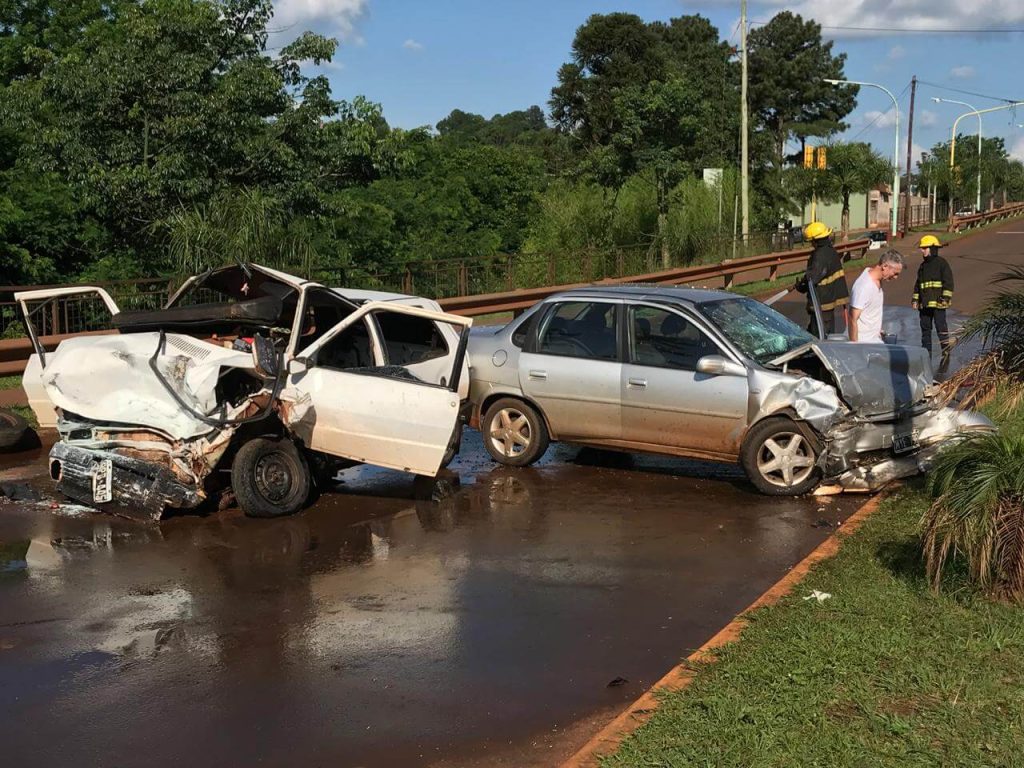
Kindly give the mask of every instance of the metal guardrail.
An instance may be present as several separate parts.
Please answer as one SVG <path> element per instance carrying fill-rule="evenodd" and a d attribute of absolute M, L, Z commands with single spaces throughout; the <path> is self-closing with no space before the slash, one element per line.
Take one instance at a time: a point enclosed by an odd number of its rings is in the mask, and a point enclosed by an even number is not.
<path fill-rule="evenodd" d="M 810 255 L 812 249 L 808 247 L 784 252 L 767 254 L 713 264 L 671 269 L 603 280 L 597 284 L 604 285 L 647 283 L 665 285 L 684 285 L 721 279 L 723 288 L 731 288 L 737 275 L 766 270 L 766 279 L 774 282 L 783 266 L 804 263 Z M 551 295 L 567 290 L 594 285 L 591 281 L 590 282 L 522 289 L 505 292 L 458 297 L 439 300 L 443 309 L 454 314 L 473 316 L 522 310 Z M 837 244 L 836 248 L 845 260 L 854 254 L 866 252 L 871 241 L 865 238 L 845 243 Z"/>
<path fill-rule="evenodd" d="M 776 280 L 782 267 L 803 264 L 812 252 L 809 247 L 782 252 L 766 254 L 705 265 L 677 268 L 600 280 L 599 285 L 646 283 L 665 285 L 683 285 L 721 280 L 724 288 L 733 287 L 736 276 L 761 271 L 769 281 Z M 439 303 L 446 311 L 465 316 L 477 316 L 526 309 L 543 298 L 568 289 L 596 284 L 592 282 L 577 283 L 519 289 L 504 292 L 442 298 Z M 109 332 L 89 322 L 90 310 L 73 304 L 80 297 L 69 297 L 67 301 L 54 303 L 45 319 L 40 340 L 46 350 L 53 350 L 62 340 L 78 335 Z M 136 308 L 161 306 L 172 286 L 165 280 L 131 280 L 104 284 L 121 306 Z M 0 340 L 0 376 L 22 373 L 33 350 L 28 338 Z M 864 253 L 871 241 L 866 238 L 836 245 L 844 259 Z M 72 315 L 81 326 L 75 333 L 52 332 L 68 328 Z M 58 286 L 21 286 L 18 290 Z M 0 291 L 13 290 L 14 286 L 0 286 Z"/>
<path fill-rule="evenodd" d="M 964 229 L 969 229 L 1014 216 L 1024 214 L 1024 203 L 1014 203 L 985 212 L 962 217 L 953 216 L 948 228 L 950 232 L 958 232 Z"/>

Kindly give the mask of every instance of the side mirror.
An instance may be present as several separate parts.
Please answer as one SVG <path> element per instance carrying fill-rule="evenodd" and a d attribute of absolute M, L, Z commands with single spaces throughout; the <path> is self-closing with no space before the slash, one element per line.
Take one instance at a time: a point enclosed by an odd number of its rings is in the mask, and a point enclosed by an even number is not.
<path fill-rule="evenodd" d="M 310 362 L 308 358 L 292 358 L 288 364 L 288 373 L 291 375 L 298 375 L 306 372 L 311 366 Z"/>
<path fill-rule="evenodd" d="M 745 367 L 735 362 L 728 360 L 722 356 L 718 355 L 709 355 L 703 357 L 698 361 L 696 366 L 697 372 L 709 375 L 723 376 L 746 377 L 747 371 Z"/>

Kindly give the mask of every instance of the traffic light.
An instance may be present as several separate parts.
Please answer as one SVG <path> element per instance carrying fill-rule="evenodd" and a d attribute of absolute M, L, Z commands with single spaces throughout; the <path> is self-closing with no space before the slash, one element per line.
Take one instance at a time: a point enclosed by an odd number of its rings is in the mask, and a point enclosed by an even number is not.
<path fill-rule="evenodd" d="M 823 146 L 817 148 L 817 170 L 825 170 L 827 166 L 826 153 L 826 148 Z"/>
<path fill-rule="evenodd" d="M 804 148 L 803 167 L 807 169 L 810 169 L 814 167 L 814 147 L 805 144 Z"/>

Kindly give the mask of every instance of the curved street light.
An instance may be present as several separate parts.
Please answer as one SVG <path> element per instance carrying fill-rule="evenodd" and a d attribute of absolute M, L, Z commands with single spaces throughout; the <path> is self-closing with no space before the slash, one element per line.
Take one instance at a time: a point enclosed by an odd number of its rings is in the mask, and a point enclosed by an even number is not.
<path fill-rule="evenodd" d="M 900 183 L 899 148 L 899 107 L 896 97 L 884 86 L 875 83 L 825 78 L 824 82 L 834 85 L 846 84 L 878 88 L 886 93 L 893 101 L 895 112 L 895 140 L 893 154 L 894 175 L 891 208 L 891 235 L 895 238 L 897 234 L 898 211 Z"/>
<path fill-rule="evenodd" d="M 976 113 L 978 118 L 978 160 L 977 191 L 975 213 L 981 213 L 981 205 L 982 175 L 981 164 L 982 142 L 982 120 L 981 115 L 973 105 L 961 101 L 936 97 L 932 97 L 932 100 L 937 103 L 947 103 L 956 104 L 968 107 L 972 112 L 966 114 Z"/>

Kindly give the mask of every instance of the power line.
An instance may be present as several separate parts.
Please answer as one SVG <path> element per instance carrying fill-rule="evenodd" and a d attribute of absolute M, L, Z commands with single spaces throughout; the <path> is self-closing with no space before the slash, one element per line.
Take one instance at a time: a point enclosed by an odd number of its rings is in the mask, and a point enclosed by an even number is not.
<path fill-rule="evenodd" d="M 1024 99 L 1011 99 L 996 97 L 967 90 L 959 89 L 933 83 L 918 79 L 919 84 L 927 85 L 931 87 L 956 93 L 975 96 L 996 101 L 1011 103 L 1020 101 L 1024 101 Z"/>
<path fill-rule="evenodd" d="M 948 35 L 971 34 L 1009 34 L 1024 33 L 1024 29 L 986 28 L 967 29 L 961 28 L 940 28 L 924 29 L 888 27 L 884 28 L 868 27 L 840 26 L 819 25 L 821 29 L 832 30 L 908 34 L 927 34 Z M 764 21 L 750 21 L 751 25 L 763 26 L 769 23 Z"/>

